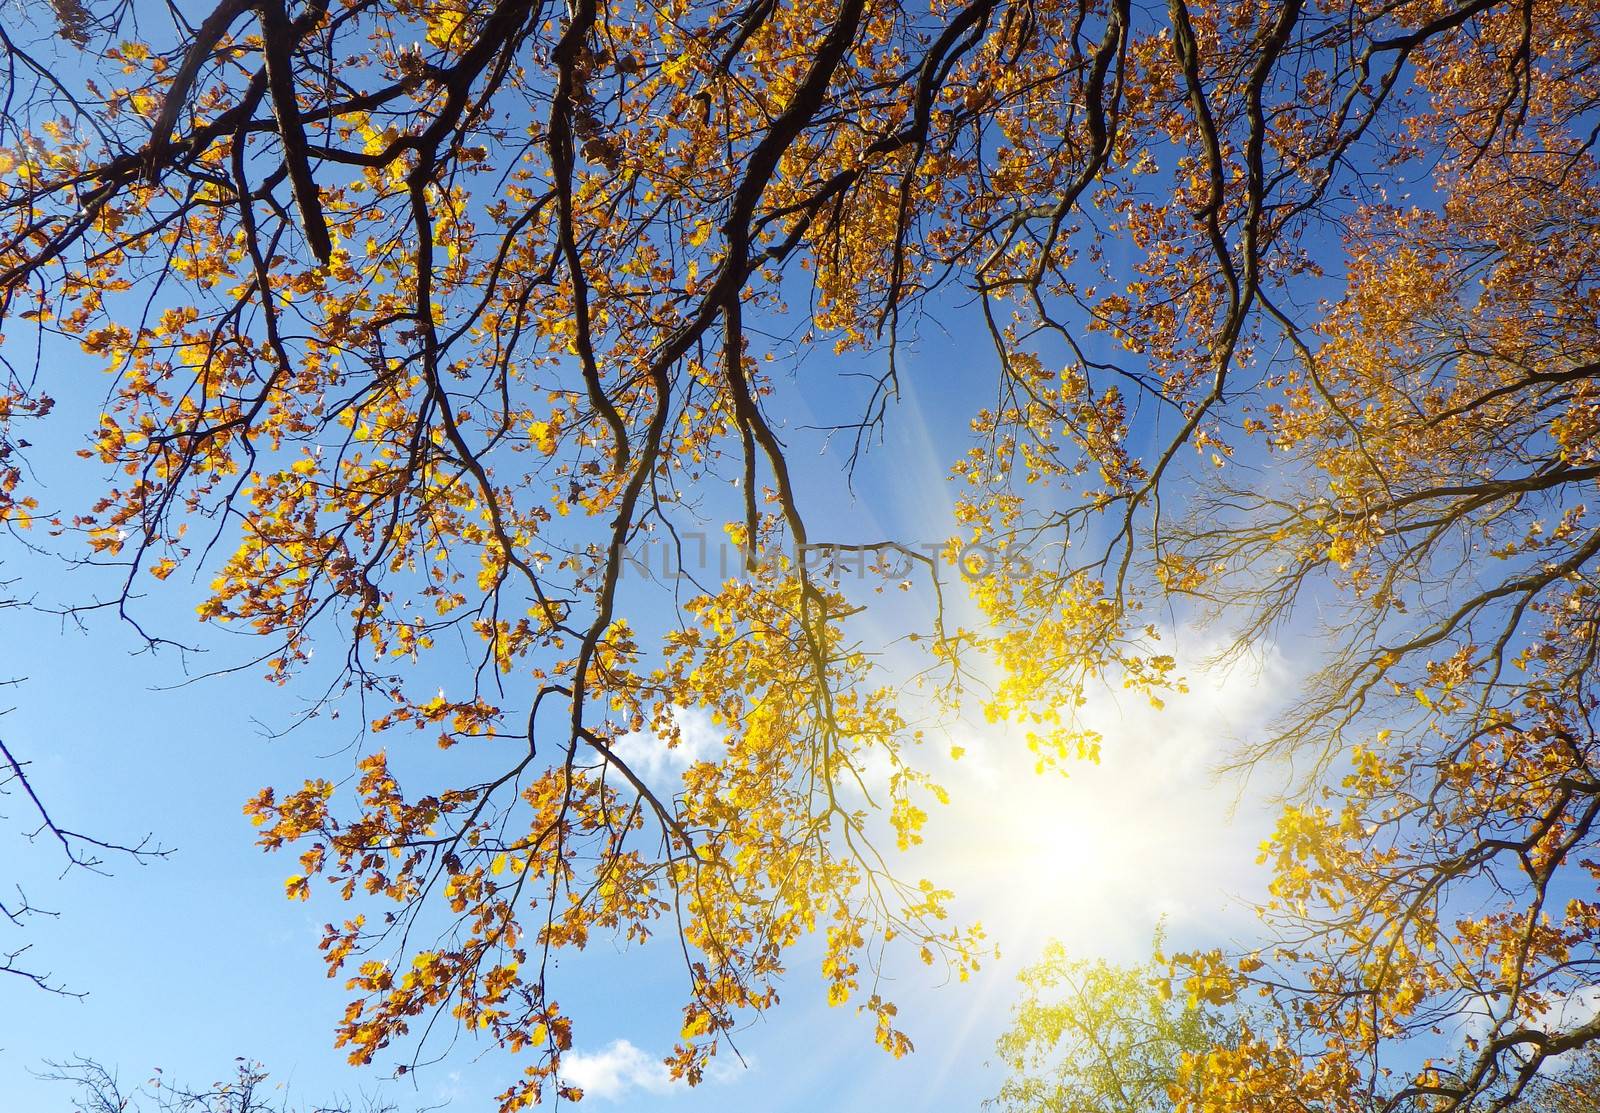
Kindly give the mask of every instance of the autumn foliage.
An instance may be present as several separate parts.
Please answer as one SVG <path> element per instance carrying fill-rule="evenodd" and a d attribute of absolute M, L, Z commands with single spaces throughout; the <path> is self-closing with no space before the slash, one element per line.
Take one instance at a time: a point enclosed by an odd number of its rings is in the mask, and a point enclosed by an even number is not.
<path fill-rule="evenodd" d="M 181 569 L 200 576 L 199 618 L 256 634 L 268 678 L 316 686 L 316 711 L 359 705 L 371 739 L 356 764 L 249 802 L 263 845 L 299 856 L 290 898 L 334 891 L 352 906 L 322 943 L 351 1000 L 335 1039 L 360 1063 L 445 1015 L 527 1058 L 505 1109 L 539 1101 L 573 1038 L 551 955 L 605 934 L 678 937 L 687 989 L 673 1070 L 695 1080 L 744 1014 L 773 1006 L 791 947 L 820 932 L 830 1000 L 862 1005 L 889 1052 L 911 1048 L 872 971 L 885 945 L 968 973 L 986 952 L 981 931 L 950 922 L 949 893 L 898 868 L 940 794 L 918 764 L 922 702 L 1019 725 L 1045 766 L 1096 753 L 1104 741 L 1077 717 L 1090 685 L 1108 679 L 1158 700 L 1185 682 L 1157 627 L 1169 603 L 1236 631 L 1241 649 L 1321 622 L 1327 656 L 1274 737 L 1248 740 L 1240 763 L 1292 762 L 1291 798 L 1264 856 L 1275 877 L 1259 951 L 1177 956 L 1172 985 L 1198 1008 L 1251 1007 L 1204 1052 L 1186 1051 L 1170 1099 L 1189 1111 L 1504 1108 L 1557 1056 L 1600 1040 L 1600 1020 L 1559 1021 L 1600 960 L 1593 677 L 1600 531 L 1587 509 L 1600 443 L 1600 9 L 1538 0 L 1283 3 L 826 0 L 822 3 L 394 0 L 209 0 L 161 23 L 98 0 L 58 0 L 0 38 L 10 83 L 0 135 L 0 520 L 126 574 L 120 611 L 156 644 L 136 600 Z M 873 355 L 852 439 L 860 463 L 910 374 L 901 345 L 931 313 L 960 313 L 993 338 L 992 403 L 974 415 L 971 444 L 947 447 L 961 499 L 943 560 L 885 538 L 822 536 L 768 410 L 786 375 L 834 375 L 806 350 Z M 23 440 L 63 393 L 37 355 L 66 339 L 107 371 L 108 398 L 83 450 L 105 478 L 99 501 L 39 522 Z M 625 575 L 632 545 L 707 528 L 739 547 L 748 565 L 680 594 Z M 877 587 L 911 577 L 929 602 L 914 640 L 929 687 L 912 695 L 865 644 Z M 675 746 L 685 711 L 708 714 L 722 739 L 714 755 L 656 783 L 628 766 L 622 741 L 643 733 Z M 876 583 L 843 585 L 794 554 L 820 542 L 849 544 L 880 572 Z M 975 540 L 1001 559 L 970 585 L 981 623 L 950 619 L 956 553 Z M 418 731 L 450 753 L 410 761 Z"/>

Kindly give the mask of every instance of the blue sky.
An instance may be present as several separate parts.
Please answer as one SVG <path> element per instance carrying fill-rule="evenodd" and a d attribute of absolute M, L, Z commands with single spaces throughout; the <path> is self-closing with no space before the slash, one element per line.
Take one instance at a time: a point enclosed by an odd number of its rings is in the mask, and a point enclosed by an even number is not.
<path fill-rule="evenodd" d="M 61 823 L 114 839 L 151 834 L 175 853 L 146 867 L 111 861 L 111 875 L 61 874 L 54 848 L 15 837 L 28 818 L 16 796 L 3 800 L 5 876 L 18 876 L 34 903 L 61 914 L 26 930 L 36 963 L 88 998 L 44 996 L 12 978 L 0 984 L 0 1110 L 62 1109 L 69 1093 L 34 1077 L 46 1059 L 83 1054 L 116 1066 L 125 1081 L 142 1081 L 157 1066 L 170 1078 L 199 1082 L 226 1074 L 237 1055 L 258 1059 L 305 1100 L 375 1090 L 400 1103 L 478 1111 L 520 1071 L 514 1058 L 465 1038 L 430 1043 L 439 1058 L 402 1083 L 383 1081 L 403 1052 L 357 1071 L 332 1046 L 331 1031 L 345 1001 L 339 982 L 327 980 L 315 946 L 323 924 L 351 913 L 327 892 L 292 904 L 281 893 L 293 859 L 260 853 L 239 806 L 258 789 L 348 767 L 352 728 L 323 719 L 276 738 L 316 685 L 270 686 L 252 670 L 177 686 L 185 663 L 173 652 L 135 654 L 137 637 L 106 614 L 81 629 L 47 614 L 10 612 L 0 676 L 24 677 L 0 726 Z M 814 945 L 794 955 L 779 1007 L 736 1037 L 746 1066 L 728 1056 L 698 1090 L 667 1084 L 658 1061 L 676 1039 L 683 985 L 677 952 L 663 941 L 627 951 L 605 938 L 561 959 L 559 998 L 578 1023 L 567 1075 L 590 1091 L 589 1107 L 611 1110 L 971 1109 L 1000 1086 L 990 1051 L 1007 1018 L 1015 973 L 1054 935 L 1080 953 L 1138 960 L 1163 916 L 1176 941 L 1221 943 L 1250 931 L 1239 897 L 1258 883 L 1253 854 L 1264 820 L 1250 803 L 1232 818 L 1233 787 L 1212 785 L 1208 765 L 1263 718 L 1292 663 L 1267 653 L 1258 668 L 1205 679 L 1164 717 L 1103 698 L 1090 711 L 1108 735 L 1103 764 L 1039 779 L 1020 740 L 971 723 L 949 728 L 970 754 L 952 765 L 942 742 L 930 744 L 927 760 L 953 797 L 906 868 L 957 889 L 959 915 L 984 921 L 1003 956 L 965 985 L 919 966 L 889 972 L 916 1054 L 895 1062 L 872 1045 L 870 1019 L 827 1007 Z M 771 404 L 799 467 L 802 505 L 818 509 L 827 536 L 939 540 L 950 533 L 947 465 L 964 446 L 967 418 L 993 388 L 986 340 L 947 334 L 931 319 L 901 362 L 905 394 L 847 498 L 841 494 L 844 445 L 806 430 L 842 416 L 831 356 L 808 361 Z M 61 411 L 36 437 L 33 458 L 48 509 L 81 506 L 99 468 L 72 455 L 105 387 L 103 372 L 73 350 L 47 350 L 47 368 Z M 193 623 L 193 587 L 174 577 L 142 606 L 160 631 L 206 649 L 188 663 L 194 673 L 244 660 L 251 647 L 236 636 Z M 117 574 L 62 567 L 11 548 L 2 571 L 42 604 L 113 594 Z M 1180 659 L 1195 662 L 1211 647 L 1200 631 L 1171 630 Z M 390 749 L 431 745 L 420 735 L 388 741 Z M 427 761 L 471 760 L 457 750 Z"/>
<path fill-rule="evenodd" d="M 34 904 L 59 914 L 18 929 L 0 921 L 0 951 L 31 943 L 28 960 L 87 998 L 47 996 L 17 978 L 0 979 L 0 1113 L 64 1109 L 70 1093 L 37 1077 L 48 1059 L 90 1055 L 135 1084 L 157 1069 L 196 1085 L 227 1074 L 236 1055 L 259 1060 L 307 1102 L 367 1091 L 399 1104 L 479 1111 L 521 1071 L 517 1060 L 466 1036 L 433 1040 L 428 1064 L 399 1082 L 388 1079 L 404 1048 L 362 1071 L 347 1066 L 330 1035 L 346 999 L 340 982 L 327 979 L 316 948 L 323 924 L 353 912 L 317 885 L 308 904 L 283 899 L 293 857 L 261 854 L 240 805 L 261 788 L 349 770 L 358 714 L 279 734 L 316 691 L 319 666 L 290 688 L 268 686 L 253 669 L 213 678 L 199 674 L 242 662 L 257 648 L 235 634 L 193 622 L 194 585 L 174 576 L 140 606 L 155 631 L 202 646 L 203 655 L 141 654 L 135 632 L 103 613 L 78 626 L 41 612 L 7 611 L 0 676 L 24 681 L 0 692 L 0 737 L 29 764 L 30 777 L 62 825 L 129 842 L 147 834 L 174 853 L 145 867 L 112 859 L 107 876 L 63 871 L 56 847 L 20 837 L 34 821 L 16 794 L 0 800 L 0 884 L 16 878 Z M 1221 675 L 1199 670 L 1217 635 L 1171 617 L 1166 633 L 1194 688 L 1162 714 L 1098 693 L 1087 715 L 1107 736 L 1102 764 L 1038 778 L 1021 740 L 980 722 L 948 724 L 948 739 L 969 753 L 953 764 L 942 734 L 929 744 L 925 762 L 952 797 L 904 868 L 955 889 L 958 917 L 983 921 L 1002 955 L 964 985 L 917 965 L 886 971 L 916 1054 L 896 1062 L 873 1046 L 870 1019 L 827 1007 L 815 943 L 796 949 L 778 1007 L 736 1035 L 743 1062 L 728 1054 L 698 1090 L 670 1084 L 659 1061 L 677 1037 L 684 981 L 671 939 L 629 949 L 604 937 L 558 958 L 559 1000 L 578 1025 L 565 1076 L 590 1092 L 589 1108 L 618 1111 L 972 1109 L 1000 1087 L 991 1048 L 1007 1020 L 1016 974 L 1054 936 L 1079 955 L 1141 960 L 1159 921 L 1176 946 L 1228 944 L 1255 932 L 1247 902 L 1265 880 L 1253 858 L 1269 823 L 1262 787 L 1214 783 L 1208 771 L 1236 740 L 1252 736 L 1304 673 L 1316 646 L 1291 640 Z M 993 397 L 993 356 L 972 312 L 936 299 L 900 360 L 903 397 L 890 411 L 887 442 L 872 449 L 848 492 L 842 478 L 849 433 L 830 441 L 815 429 L 858 416 L 861 384 L 822 344 L 782 378 L 768 408 L 786 442 L 815 538 L 936 542 L 952 533 L 947 467 L 966 446 L 968 417 Z M 101 469 L 74 456 L 97 411 L 106 376 L 73 345 L 44 349 L 47 388 L 62 403 L 29 456 L 46 509 L 71 513 L 93 501 Z M 9 544 L 0 558 L 0 575 L 43 606 L 115 595 L 117 570 L 73 570 Z M 384 740 L 412 767 L 441 769 L 494 759 L 465 747 L 440 755 L 423 734 Z M 639 739 L 636 765 L 660 774 L 716 738 L 708 723 L 689 720 L 686 750 L 671 759 Z M 925 601 L 910 594 L 875 618 L 886 637 Z M 415 682 L 428 691 L 460 677 L 420 674 Z M 328 626 L 327 658 L 341 656 L 340 633 Z M 1156 433 L 1148 413 L 1136 425 L 1140 437 Z M 27 343 L 19 331 L 6 349 L 15 358 Z M 630 613 L 642 630 L 660 617 Z"/>

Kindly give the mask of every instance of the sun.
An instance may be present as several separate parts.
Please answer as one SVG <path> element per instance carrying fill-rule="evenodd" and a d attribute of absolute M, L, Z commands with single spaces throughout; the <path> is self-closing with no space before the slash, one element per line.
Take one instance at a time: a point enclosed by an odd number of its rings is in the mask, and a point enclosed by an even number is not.
<path fill-rule="evenodd" d="M 1201 717 L 1161 732 L 1147 731 L 1143 720 L 1129 716 L 1115 738 L 1109 734 L 1103 761 L 1038 772 L 1025 743 L 1002 735 L 986 738 L 970 768 L 964 758 L 944 780 L 952 796 L 948 814 L 937 817 L 932 875 L 945 882 L 1003 948 L 1033 948 L 1046 939 L 1058 939 L 1079 954 L 1131 959 L 1147 949 L 1158 922 L 1177 920 L 1211 923 L 1240 912 L 1238 897 L 1260 881 L 1251 867 L 1262 833 L 1247 815 L 1236 814 L 1234 786 L 1217 783 L 1208 773 L 1218 748 Z"/>
<path fill-rule="evenodd" d="M 1031 935 L 1036 928 L 1058 931 L 1099 918 L 1124 904 L 1125 891 L 1134 876 L 1148 876 L 1160 866 L 1156 861 L 1140 861 L 1136 845 L 1117 837 L 1124 824 L 1117 823 L 1100 802 L 1108 793 L 1094 784 L 1096 770 L 1087 767 L 1080 778 L 1054 772 L 1030 773 L 1005 790 L 989 817 L 982 841 L 984 857 L 990 862 L 1007 906 L 1005 914 Z"/>

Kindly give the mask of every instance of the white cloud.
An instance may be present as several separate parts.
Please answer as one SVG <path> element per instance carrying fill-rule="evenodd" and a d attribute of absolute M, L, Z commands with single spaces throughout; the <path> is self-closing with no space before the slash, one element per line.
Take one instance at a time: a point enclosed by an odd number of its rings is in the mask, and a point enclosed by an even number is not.
<path fill-rule="evenodd" d="M 1551 1032 L 1573 1029 L 1589 1023 L 1600 1013 L 1600 987 L 1588 987 L 1565 994 L 1554 994 L 1554 1007 L 1542 1027 Z"/>
<path fill-rule="evenodd" d="M 617 1039 L 598 1052 L 571 1051 L 561 1058 L 561 1075 L 563 1080 L 582 1089 L 586 1097 L 612 1101 L 620 1100 L 636 1090 L 662 1095 L 672 1092 L 675 1084 L 665 1063 L 624 1039 Z"/>
<path fill-rule="evenodd" d="M 1600 987 L 1585 987 L 1565 993 L 1551 990 L 1542 991 L 1549 1010 L 1537 1017 L 1518 1016 L 1507 1018 L 1505 1014 L 1505 997 L 1499 993 L 1474 996 L 1463 1002 L 1444 1026 L 1440 1046 L 1471 1058 L 1477 1053 L 1462 1049 L 1460 1045 L 1468 1041 L 1481 1045 L 1493 1035 L 1516 1029 L 1531 1027 L 1553 1035 L 1587 1024 L 1600 1014 Z M 1552 1056 L 1548 1067 L 1541 1073 L 1546 1076 L 1579 1061 L 1585 1050 L 1580 1049 Z"/>
<path fill-rule="evenodd" d="M 672 1097 L 686 1090 L 688 1084 L 673 1079 L 668 1068 L 659 1058 L 639 1048 L 626 1039 L 616 1039 L 601 1050 L 593 1052 L 574 1051 L 564 1054 L 561 1061 L 561 1080 L 583 1089 L 586 1098 L 619 1101 L 636 1092 Z M 742 1068 L 722 1060 L 713 1060 L 704 1077 L 707 1083 L 725 1084 L 734 1081 L 739 1075 Z"/>
<path fill-rule="evenodd" d="M 674 708 L 671 713 L 681 735 L 676 746 L 670 746 L 651 731 L 634 732 L 620 737 L 612 751 L 647 784 L 661 784 L 668 778 L 674 779 L 693 763 L 718 757 L 725 747 L 725 740 L 721 731 L 713 723 L 709 712 L 700 708 Z"/>

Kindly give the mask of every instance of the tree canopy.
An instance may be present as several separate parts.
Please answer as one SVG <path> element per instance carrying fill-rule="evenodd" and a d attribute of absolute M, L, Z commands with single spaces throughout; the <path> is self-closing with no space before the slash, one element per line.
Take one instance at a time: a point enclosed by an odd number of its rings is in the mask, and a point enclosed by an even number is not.
<path fill-rule="evenodd" d="M 1012 1024 L 996 1045 L 1008 1075 L 990 1107 L 1022 1113 L 1155 1113 L 1172 1108 L 1178 1068 L 1185 1055 L 1202 1056 L 1229 1034 L 1227 1021 L 1160 990 L 1162 969 L 1154 964 L 1133 968 L 1115 966 L 1103 960 L 1073 960 L 1061 944 L 1051 943 L 1042 957 L 1019 976 L 1023 990 L 1013 1009 Z"/>
<path fill-rule="evenodd" d="M 181 651 L 182 632 L 151 626 L 138 597 L 200 575 L 199 618 L 256 634 L 269 680 L 320 684 L 313 713 L 356 704 L 374 738 L 422 730 L 456 760 L 407 761 L 400 738 L 248 803 L 265 847 L 298 853 L 292 899 L 327 881 L 353 907 L 322 945 L 351 994 L 336 1040 L 360 1063 L 445 1015 L 527 1057 L 505 1109 L 539 1101 L 573 1036 L 550 955 L 601 932 L 680 939 L 687 986 L 674 1071 L 694 1081 L 743 1014 L 772 1007 L 791 947 L 820 930 L 831 1000 L 860 1002 L 890 1053 L 912 1046 L 872 974 L 886 946 L 968 973 L 988 946 L 979 931 L 951 923 L 948 891 L 897 867 L 940 793 L 918 760 L 920 706 L 871 641 L 877 587 L 913 580 L 928 602 L 920 629 L 904 632 L 937 707 L 1020 725 L 1043 766 L 1097 753 L 1103 741 L 1077 713 L 1104 679 L 1157 699 L 1185 683 L 1160 630 L 1172 607 L 1208 616 L 1249 648 L 1291 630 L 1322 629 L 1322 666 L 1272 737 L 1246 740 L 1241 767 L 1281 758 L 1291 770 L 1261 948 L 1178 956 L 1176 988 L 1202 1007 L 1259 994 L 1261 1014 L 1188 1059 L 1173 1099 L 1181 1110 L 1508 1108 L 1555 1058 L 1600 1039 L 1600 1021 L 1559 1008 L 1593 980 L 1596 958 L 1596 528 L 1585 502 L 1600 472 L 1599 8 L 1544 0 L 1229 3 L 1023 0 L 612 3 L 607 0 L 223 0 L 192 5 L 53 0 L 0 31 L 6 90 L 0 109 L 0 515 L 16 536 L 125 573 L 115 608 L 150 643 Z M 838 430 L 862 467 L 907 375 L 938 380 L 903 350 L 932 317 L 961 313 L 993 339 L 992 399 L 949 455 L 960 501 L 937 555 L 890 537 L 826 536 L 771 412 L 791 377 L 837 375 L 858 415 Z M 44 507 L 27 482 L 28 431 L 53 416 L 63 339 L 110 372 L 83 451 L 104 479 L 90 506 Z M 679 593 L 625 575 L 642 537 L 682 545 L 706 525 L 739 547 L 744 567 Z M 621 740 L 643 732 L 674 746 L 686 710 L 710 714 L 716 752 L 663 782 L 630 767 Z M 882 579 L 863 590 L 805 558 L 828 543 L 860 556 Z M 474 666 L 466 688 L 434 681 L 467 645 Z M 973 544 L 994 560 L 965 583 L 950 567 Z M 848 380 L 816 350 L 863 359 L 871 378 Z M 950 593 L 969 589 L 979 618 L 961 619 Z M 1487 1027 L 1440 1035 L 1467 1012 Z"/>

